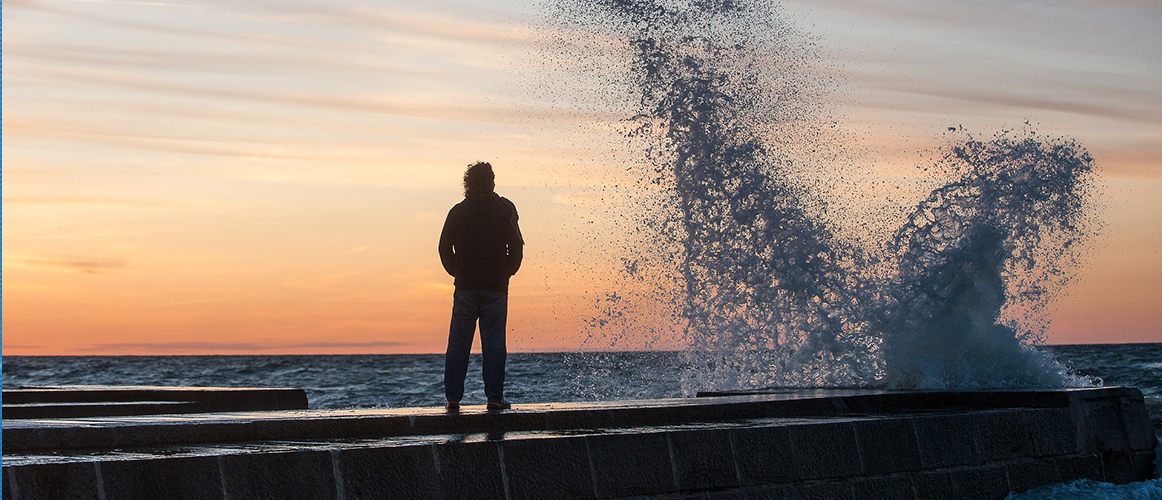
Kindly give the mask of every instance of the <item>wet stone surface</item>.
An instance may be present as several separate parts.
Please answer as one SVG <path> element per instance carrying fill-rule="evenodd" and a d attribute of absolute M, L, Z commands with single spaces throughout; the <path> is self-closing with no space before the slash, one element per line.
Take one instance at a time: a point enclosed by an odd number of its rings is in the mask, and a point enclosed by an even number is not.
<path fill-rule="evenodd" d="M 33 433 L 59 433 L 58 438 L 90 437 L 92 445 L 115 442 L 121 432 L 142 433 L 163 443 L 142 446 L 120 445 L 82 449 L 37 449 L 4 455 L 5 498 L 247 498 L 251 497 L 374 498 L 386 492 L 397 498 L 849 498 L 946 498 L 969 491 L 976 498 L 1002 498 L 1007 492 L 1082 477 L 1125 482 L 1149 473 L 1154 450 L 1137 449 L 1148 426 L 1140 401 L 1122 391 L 1093 390 L 1052 394 L 1037 391 L 1029 399 L 1032 408 L 982 407 L 988 401 L 1009 404 L 1020 399 L 1008 392 L 1000 396 L 894 393 L 880 391 L 736 396 L 687 400 L 612 402 L 593 405 L 533 405 L 495 414 L 470 406 L 451 416 L 440 409 L 262 412 L 176 416 L 118 417 L 19 422 L 14 428 Z M 872 412 L 890 407 L 893 400 L 910 411 Z M 811 407 L 823 415 L 803 415 Z"/>

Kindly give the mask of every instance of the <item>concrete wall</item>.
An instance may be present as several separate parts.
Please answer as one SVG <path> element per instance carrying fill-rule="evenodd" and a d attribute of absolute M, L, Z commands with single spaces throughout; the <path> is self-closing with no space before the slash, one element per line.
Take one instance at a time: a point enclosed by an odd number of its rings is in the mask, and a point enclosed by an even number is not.
<path fill-rule="evenodd" d="M 190 387 L 128 387 L 106 386 L 62 386 L 4 390 L 2 411 L 4 420 L 21 419 L 69 418 L 100 416 L 113 416 L 265 410 L 284 410 L 307 409 L 308 401 L 304 390 L 287 388 L 222 388 Z"/>
<path fill-rule="evenodd" d="M 1101 391 L 1072 393 L 1065 407 L 981 409 L 946 407 L 911 413 L 793 418 L 777 417 L 622 428 L 523 431 L 399 437 L 338 442 L 264 443 L 251 446 L 175 448 L 154 453 L 85 455 L 78 453 L 56 459 L 25 457 L 12 466 L 5 456 L 4 499 L 75 498 L 112 499 L 179 498 L 214 499 L 284 498 L 353 499 L 382 498 L 460 498 L 537 499 L 564 498 L 788 499 L 827 498 L 855 499 L 1002 498 L 1009 492 L 1083 477 L 1121 483 L 1145 479 L 1152 476 L 1155 440 L 1140 395 Z"/>

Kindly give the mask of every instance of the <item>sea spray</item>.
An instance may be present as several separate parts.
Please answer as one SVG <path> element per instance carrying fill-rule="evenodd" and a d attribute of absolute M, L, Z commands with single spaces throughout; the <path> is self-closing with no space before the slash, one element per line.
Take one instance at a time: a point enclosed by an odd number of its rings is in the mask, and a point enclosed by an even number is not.
<path fill-rule="evenodd" d="M 1075 382 L 1059 364 L 1030 346 L 1043 331 L 1045 306 L 1068 280 L 1079 242 L 1087 235 L 1085 211 L 1093 165 L 1084 149 L 1069 140 L 1046 140 L 1027 130 L 980 141 L 970 136 L 949 140 L 935 166 L 949 181 L 921 202 L 887 245 L 862 245 L 836 235 L 826 203 L 805 179 L 826 179 L 829 172 L 817 170 L 836 149 L 824 101 L 830 83 L 814 69 L 819 57 L 808 36 L 796 30 L 770 3 L 722 0 L 693 1 L 611 0 L 560 7 L 558 13 L 605 36 L 621 36 L 632 59 L 630 74 L 616 76 L 637 86 L 639 105 L 625 133 L 646 143 L 638 190 L 646 193 L 632 216 L 646 246 L 627 255 L 621 283 L 634 284 L 626 294 L 609 294 L 592 324 L 591 338 L 610 339 L 609 329 L 633 314 L 631 290 L 643 290 L 674 312 L 671 322 L 681 327 L 687 357 L 685 391 L 761 388 L 775 386 L 954 387 L 1057 386 Z"/>
<path fill-rule="evenodd" d="M 693 5 L 614 1 L 597 4 L 586 15 L 606 16 L 634 53 L 633 78 L 640 91 L 640 106 L 628 134 L 650 142 L 647 182 L 666 188 L 641 214 L 638 224 L 677 244 L 657 243 L 626 266 L 632 275 L 642 263 L 668 263 L 678 270 L 674 301 L 683 325 L 689 361 L 687 388 L 743 388 L 776 385 L 852 385 L 875 375 L 874 356 L 847 309 L 861 302 L 847 293 L 857 288 L 836 257 L 849 252 L 809 213 L 821 211 L 817 198 L 788 177 L 795 172 L 786 150 L 813 144 L 824 128 L 817 97 L 827 85 L 811 73 L 814 58 L 809 39 L 774 14 L 769 5 L 703 2 Z M 620 317 L 619 313 L 606 309 L 599 317 Z"/>
<path fill-rule="evenodd" d="M 892 241 L 898 270 L 885 295 L 892 301 L 884 306 L 876 330 L 883 341 L 884 383 L 900 387 L 965 387 L 1058 386 L 1079 382 L 1044 353 L 1029 346 L 1040 341 L 1046 325 L 1045 308 L 1073 275 L 1079 248 L 1092 229 L 1086 210 L 1093 179 L 1093 160 L 1075 141 L 1040 137 L 1028 128 L 1015 132 L 1005 131 L 986 141 L 967 136 L 949 142 L 934 167 L 952 178 L 948 183 L 936 189 L 913 210 Z"/>

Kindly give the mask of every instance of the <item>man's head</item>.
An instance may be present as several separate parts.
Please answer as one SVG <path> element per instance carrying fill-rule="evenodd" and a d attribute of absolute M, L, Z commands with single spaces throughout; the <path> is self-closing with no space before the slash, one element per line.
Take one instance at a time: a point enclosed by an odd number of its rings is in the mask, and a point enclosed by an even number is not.
<path fill-rule="evenodd" d="M 493 193 L 495 186 L 495 177 L 490 163 L 478 161 L 470 165 L 465 172 L 463 179 L 465 194 L 467 196 Z"/>

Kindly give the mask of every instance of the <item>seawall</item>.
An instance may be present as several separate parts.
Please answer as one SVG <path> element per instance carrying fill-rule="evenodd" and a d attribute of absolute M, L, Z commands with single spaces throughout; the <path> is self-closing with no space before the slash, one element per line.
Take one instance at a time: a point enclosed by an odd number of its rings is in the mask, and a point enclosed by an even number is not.
<path fill-rule="evenodd" d="M 342 500 L 372 498 L 494 498 L 498 499 L 619 498 L 729 499 L 734 498 L 830 498 L 853 499 L 1003 498 L 1006 493 L 1083 477 L 1123 484 L 1152 477 L 1155 439 L 1140 391 L 1126 388 L 1021 391 L 905 392 L 826 390 L 683 399 L 597 403 L 518 405 L 513 411 L 489 413 L 481 407 L 467 407 L 455 415 L 436 409 L 250 412 L 3 421 L 3 499 L 76 498 L 113 499 L 130 498 L 313 498 Z"/>

